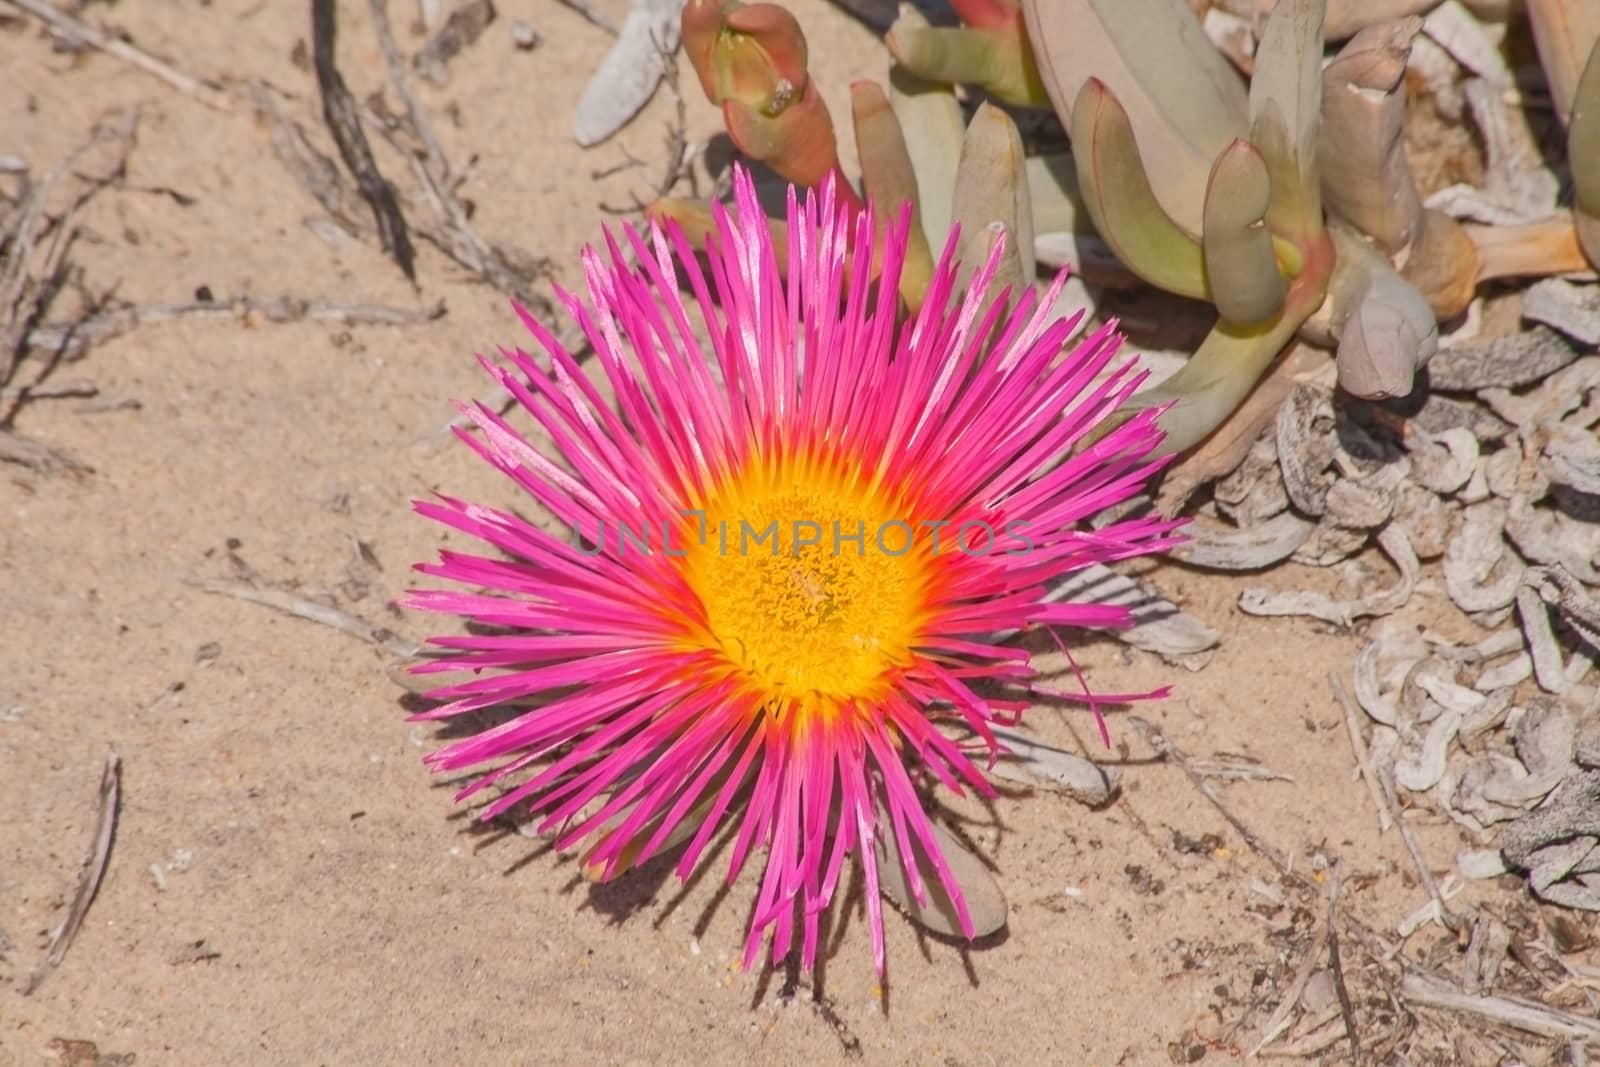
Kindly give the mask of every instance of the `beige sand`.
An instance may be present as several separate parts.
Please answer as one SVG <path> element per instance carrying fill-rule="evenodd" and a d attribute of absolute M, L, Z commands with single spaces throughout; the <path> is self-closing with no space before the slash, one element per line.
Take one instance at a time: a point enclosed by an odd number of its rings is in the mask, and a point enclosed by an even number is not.
<path fill-rule="evenodd" d="M 0 31 L 0 147 L 46 169 L 113 108 L 138 107 L 140 126 L 125 185 L 94 201 L 77 259 L 88 289 L 138 304 L 249 294 L 418 306 L 443 297 L 448 316 L 411 329 L 191 322 L 144 328 L 98 348 L 65 372 L 142 406 L 92 414 L 73 400 L 33 402 L 15 428 L 92 464 L 93 474 L 44 476 L 0 464 L 0 708 L 0 831 L 0 1064 L 57 1063 L 52 1039 L 81 1039 L 144 1064 L 769 1063 L 1146 1064 L 1193 1056 L 1259 997 L 1270 997 L 1234 1043 L 1252 1042 L 1311 919 L 1248 888 L 1279 880 L 1172 766 L 1137 762 L 1149 750 L 1133 726 L 1112 722 L 1129 765 L 1125 796 L 1101 812 L 1052 795 L 1011 791 L 970 831 L 999 869 L 1012 905 L 1008 934 L 975 950 L 926 939 L 891 911 L 887 994 L 876 981 L 858 895 L 821 979 L 825 1007 L 780 997 L 784 974 L 738 969 L 753 879 L 722 895 L 718 868 L 682 891 L 663 866 L 598 890 L 539 842 L 476 827 L 418 762 L 437 734 L 408 723 L 383 653 L 338 632 L 186 587 L 184 576 L 229 578 L 228 544 L 266 580 L 331 591 L 346 581 L 351 537 L 368 543 L 382 565 L 365 597 L 342 605 L 419 638 L 432 623 L 384 609 L 442 538 L 408 503 L 438 486 L 476 500 L 510 502 L 509 488 L 460 446 L 428 451 L 415 442 L 451 414 L 446 401 L 485 390 L 472 353 L 522 338 L 504 299 L 425 246 L 419 257 L 420 297 L 372 246 L 326 244 L 301 223 L 319 209 L 280 164 L 247 105 L 223 115 L 102 54 L 54 54 L 34 22 Z M 1170 596 L 1226 632 L 1222 653 L 1192 676 L 1104 641 L 1087 644 L 1082 659 L 1101 688 L 1178 685 L 1173 699 L 1142 711 L 1192 754 L 1246 753 L 1295 781 L 1220 785 L 1231 807 L 1307 871 L 1317 850 L 1344 861 L 1346 906 L 1386 929 L 1423 902 L 1394 833 L 1380 838 L 1324 676 L 1347 667 L 1358 639 L 1306 622 L 1249 620 L 1232 608 L 1242 584 L 1167 568 L 1158 577 Z M 671 102 L 662 97 L 615 142 L 585 153 L 568 136 L 569 109 L 609 39 L 552 0 L 499 0 L 501 19 L 455 65 L 448 89 L 420 89 L 453 159 L 479 158 L 466 187 L 482 230 L 550 257 L 571 282 L 578 246 L 597 235 L 598 202 L 646 192 L 650 169 L 590 177 L 634 154 L 656 165 Z M 304 3 L 212 0 L 89 6 L 148 50 L 201 75 L 267 79 L 298 99 L 292 109 L 328 150 L 311 75 L 290 54 L 309 35 Z M 120 823 L 106 880 L 67 959 L 31 998 L 19 993 L 66 908 L 93 825 L 93 790 L 108 746 L 125 761 Z M 886 62 L 868 33 L 817 0 L 798 3 L 836 117 L 850 77 L 878 76 Z M 343 3 L 341 66 L 359 97 L 383 82 L 363 3 Z M 1047 711 L 1033 720 L 1045 738 L 1093 743 L 1087 723 Z M 1453 830 L 1423 828 L 1424 848 L 1442 873 L 1460 845 Z M 1407 618 L 1436 626 L 1448 613 L 1438 589 L 1423 589 Z M 508 24 L 520 16 L 544 35 L 540 49 L 516 52 Z M 690 138 L 715 132 L 717 117 L 691 93 Z M 1264 577 L 1276 589 L 1329 579 L 1292 566 Z M 414 48 L 413 4 L 393 3 L 403 48 Z M 1174 837 L 1220 834 L 1221 848 L 1180 851 Z"/>

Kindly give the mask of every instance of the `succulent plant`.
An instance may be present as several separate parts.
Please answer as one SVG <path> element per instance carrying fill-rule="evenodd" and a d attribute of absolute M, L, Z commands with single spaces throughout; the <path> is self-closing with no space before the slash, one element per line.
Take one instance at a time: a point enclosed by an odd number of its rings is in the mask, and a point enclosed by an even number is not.
<path fill-rule="evenodd" d="M 1458 317 L 1486 278 L 1570 269 L 1578 244 L 1600 263 L 1600 65 L 1591 60 L 1600 31 L 1600 0 L 1528 0 L 1527 6 L 1558 114 L 1566 125 L 1574 180 L 1573 216 L 1517 228 L 1467 227 L 1423 205 L 1401 138 L 1407 106 L 1406 63 L 1428 0 L 1235 0 L 1227 6 L 1266 17 L 1248 82 L 1208 38 L 1189 0 L 951 0 L 963 26 L 934 27 L 908 5 L 887 36 L 895 63 L 887 92 L 866 82 L 852 86 L 852 111 L 865 195 L 890 213 L 908 203 L 915 219 L 912 264 L 900 286 L 906 305 L 916 308 L 935 253 L 958 224 L 962 262 L 977 263 L 1002 230 L 1012 250 L 995 292 L 1034 283 L 1035 234 L 1092 230 L 1128 272 L 1152 286 L 1214 306 L 1218 322 L 1179 372 L 1129 401 L 1128 412 L 1163 403 L 1168 452 L 1195 446 L 1228 418 L 1294 336 L 1334 348 L 1341 387 L 1373 400 L 1405 395 L 1438 343 L 1438 324 Z M 734 144 L 790 180 L 812 185 L 839 166 L 830 123 L 805 69 L 805 40 L 793 18 L 773 4 L 691 0 L 684 12 L 684 42 L 709 98 L 722 105 Z M 950 82 L 974 87 L 1006 106 L 1053 107 L 1071 139 L 1072 155 L 1026 158 L 1015 124 L 1002 108 L 983 103 L 966 126 Z M 654 210 L 704 225 L 704 209 L 685 201 L 663 201 Z M 1325 65 L 1325 38 L 1345 41 Z"/>

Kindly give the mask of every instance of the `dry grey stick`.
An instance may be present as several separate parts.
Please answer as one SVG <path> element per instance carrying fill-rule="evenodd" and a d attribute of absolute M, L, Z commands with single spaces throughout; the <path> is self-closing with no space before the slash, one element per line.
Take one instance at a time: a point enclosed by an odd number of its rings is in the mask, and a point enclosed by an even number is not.
<path fill-rule="evenodd" d="M 1547 567 L 1530 570 L 1526 579 L 1534 586 L 1546 603 L 1553 605 L 1569 624 L 1593 644 L 1600 648 L 1600 604 L 1561 564 L 1553 564 Z"/>
<path fill-rule="evenodd" d="M 1282 1000 L 1266 1022 L 1262 1038 L 1250 1053 L 1252 1057 L 1259 1056 L 1264 1048 L 1287 1030 L 1291 1023 L 1290 1016 L 1319 962 L 1329 933 L 1329 926 L 1325 923 L 1318 931 L 1312 943 L 1303 957 Z"/>
<path fill-rule="evenodd" d="M 67 471 L 79 473 L 91 473 L 93 468 L 71 456 L 43 444 L 10 431 L 0 430 L 0 462 L 14 463 L 45 474 Z"/>
<path fill-rule="evenodd" d="M 61 11 L 44 0 L 11 0 L 16 6 L 58 29 L 159 78 L 181 91 L 194 96 L 207 106 L 223 112 L 231 111 L 233 105 L 227 95 L 215 86 L 187 74 L 153 57 L 125 41 L 107 34 Z"/>
<path fill-rule="evenodd" d="M 265 606 L 289 615 L 322 624 L 349 634 L 402 658 L 412 658 L 422 653 L 424 647 L 399 636 L 384 627 L 376 625 L 348 612 L 276 589 L 262 588 L 244 583 L 194 578 L 181 579 L 187 584 L 207 592 Z"/>
<path fill-rule="evenodd" d="M 336 65 L 337 16 L 334 0 L 312 0 L 312 28 L 313 60 L 322 102 L 324 119 L 346 166 L 371 209 L 384 251 L 395 260 L 409 281 L 415 282 L 414 251 L 394 187 L 379 170 L 363 131 L 356 103 Z"/>
<path fill-rule="evenodd" d="M 1355 1014 L 1344 975 L 1338 944 L 1338 937 L 1336 928 L 1337 904 L 1341 883 L 1338 865 L 1333 868 L 1327 908 L 1328 946 L 1330 964 L 1340 1013 L 1343 1017 L 1346 1035 L 1350 1043 L 1353 1061 L 1359 1065 L 1362 1059 L 1360 1040 Z"/>
<path fill-rule="evenodd" d="M 1126 719 L 1142 733 L 1156 754 L 1178 766 L 1192 784 L 1217 810 L 1253 851 L 1267 860 L 1286 878 L 1302 890 L 1320 895 L 1320 888 L 1306 876 L 1295 869 L 1284 854 L 1263 839 L 1242 822 L 1224 803 L 1204 777 L 1196 771 L 1188 757 L 1170 741 L 1158 727 L 1139 716 L 1129 715 Z M 1369 950 L 1383 960 L 1393 959 L 1399 949 L 1385 938 L 1346 912 L 1342 917 L 1347 926 Z"/>
<path fill-rule="evenodd" d="M 259 114 L 267 119 L 272 129 L 274 146 L 281 160 L 298 175 L 302 183 L 328 214 L 352 234 L 359 232 L 360 224 L 338 167 L 331 159 L 314 148 L 299 125 L 284 113 L 270 88 L 261 82 L 252 84 L 252 98 Z"/>
<path fill-rule="evenodd" d="M 1517 998 L 1466 994 L 1436 977 L 1416 972 L 1408 972 L 1402 977 L 1400 991 L 1403 996 L 1420 1005 L 1472 1015 L 1544 1037 L 1590 1041 L 1600 1041 L 1600 1021 Z"/>
<path fill-rule="evenodd" d="M 101 883 L 108 862 L 115 833 L 120 797 L 120 756 L 113 750 L 107 753 L 98 790 L 96 825 L 93 839 L 82 864 L 76 889 L 67 915 L 52 935 L 46 955 L 22 988 L 23 995 L 31 995 L 51 972 L 60 964 L 78 932 Z"/>
<path fill-rule="evenodd" d="M 369 0 L 369 6 L 380 48 L 385 58 L 389 77 L 404 108 L 410 126 L 423 146 L 431 179 L 441 189 L 451 189 L 450 169 L 443 152 L 414 95 L 410 89 L 405 62 L 399 53 L 388 17 L 387 0 Z"/>
<path fill-rule="evenodd" d="M 98 395 L 98 387 L 94 382 L 86 380 L 74 380 L 65 382 L 28 385 L 0 389 L 0 405 L 10 406 L 32 400 L 93 397 Z"/>
<path fill-rule="evenodd" d="M 27 347 L 51 349 L 70 359 L 89 346 L 112 339 L 141 326 L 171 321 L 181 318 L 237 318 L 257 315 L 269 322 L 281 324 L 305 320 L 334 322 L 349 325 L 409 326 L 431 321 L 446 314 L 443 300 L 418 310 L 388 306 L 307 301 L 291 297 L 262 300 L 243 296 L 232 300 L 126 307 L 104 312 L 76 322 L 45 324 L 28 333 Z"/>
<path fill-rule="evenodd" d="M 449 184 L 436 178 L 425 149 L 421 155 L 397 131 L 398 120 L 389 120 L 364 106 L 361 115 L 393 148 L 409 161 L 424 197 L 437 220 L 436 224 L 418 226 L 418 233 L 459 264 L 537 313 L 547 313 L 551 306 L 549 301 L 529 289 L 529 281 L 541 271 L 539 263 L 522 250 L 493 245 L 477 234 L 467 218 L 466 211 Z M 420 142 L 424 140 L 424 134 L 407 121 L 408 132 Z M 417 120 L 424 123 L 419 111 Z"/>
<path fill-rule="evenodd" d="M 82 197 L 57 220 L 54 240 L 36 277 L 28 268 L 34 245 L 47 229 L 48 200 L 56 187 L 86 153 L 99 144 L 113 140 L 123 141 L 123 156 L 117 163 L 120 170 L 133 136 L 137 115 L 131 111 L 123 113 L 119 121 L 98 123 L 84 142 L 53 167 L 39 184 L 28 191 L 6 225 L 6 235 L 0 235 L 0 245 L 8 245 L 6 255 L 0 259 L 0 385 L 8 382 L 20 355 L 21 332 L 42 310 L 38 301 L 61 269 L 73 232 L 69 222 L 75 209 L 82 204 Z"/>
<path fill-rule="evenodd" d="M 1421 852 L 1418 842 L 1400 811 L 1395 788 L 1391 775 L 1380 773 L 1383 795 L 1420 879 L 1434 904 L 1439 921 L 1454 933 L 1461 928 L 1461 920 L 1448 909 L 1436 882 Z"/>
<path fill-rule="evenodd" d="M 1393 823 L 1375 772 L 1372 766 L 1370 753 L 1361 734 L 1356 703 L 1338 676 L 1331 672 L 1328 676 L 1330 685 L 1343 708 L 1350 741 L 1359 771 L 1375 807 L 1380 825 L 1380 833 L 1387 831 Z"/>

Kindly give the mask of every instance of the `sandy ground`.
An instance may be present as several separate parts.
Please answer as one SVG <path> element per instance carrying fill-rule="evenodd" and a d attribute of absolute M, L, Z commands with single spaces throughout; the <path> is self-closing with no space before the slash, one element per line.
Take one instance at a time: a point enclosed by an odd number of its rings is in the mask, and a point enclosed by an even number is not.
<path fill-rule="evenodd" d="M 79 262 L 86 287 L 138 305 L 250 294 L 420 307 L 443 298 L 449 314 L 428 325 L 396 328 L 188 321 L 144 328 L 96 348 L 67 371 L 140 406 L 97 413 L 70 399 L 29 404 L 15 428 L 93 466 L 92 474 L 50 475 L 0 468 L 0 1065 L 58 1063 L 64 1038 L 148 1064 L 685 1063 L 1147 1064 L 1224 1058 L 1258 1028 L 1215 1042 L 1248 1005 L 1281 987 L 1313 917 L 1250 888 L 1279 878 L 1125 719 L 1112 724 L 1127 778 L 1124 796 L 1098 812 L 1053 795 L 1011 790 L 966 828 L 1000 872 L 1012 909 L 1007 933 L 971 949 L 928 938 L 890 911 L 888 985 L 876 981 L 858 891 L 849 899 L 818 982 L 787 998 L 783 971 L 738 969 L 753 880 L 721 892 L 720 868 L 682 888 L 661 865 L 598 889 L 538 841 L 477 826 L 419 762 L 439 735 L 411 724 L 382 652 L 333 630 L 194 589 L 183 578 L 232 578 L 230 552 L 269 582 L 334 593 L 343 607 L 420 639 L 433 623 L 386 608 L 441 538 L 408 504 L 435 487 L 478 500 L 510 502 L 509 489 L 463 448 L 417 444 L 450 415 L 447 400 L 484 391 L 472 353 L 521 338 L 503 298 L 424 246 L 416 290 L 368 243 L 327 244 L 302 223 L 319 209 L 272 153 L 270 133 L 242 102 L 226 115 L 100 54 L 64 55 L 26 21 L 0 30 L 0 148 L 46 169 L 114 109 L 137 108 L 140 126 L 125 181 L 91 203 Z M 1082 659 L 1101 689 L 1177 684 L 1173 699 L 1141 711 L 1196 758 L 1242 752 L 1294 780 L 1221 785 L 1230 808 L 1308 872 L 1318 855 L 1342 861 L 1345 906 L 1385 929 L 1423 903 L 1395 834 L 1380 836 L 1325 675 L 1347 668 L 1358 639 L 1312 623 L 1247 619 L 1232 607 L 1243 584 L 1166 567 L 1156 575 L 1169 596 L 1225 632 L 1221 653 L 1194 675 L 1108 642 L 1088 641 Z M 452 159 L 477 158 L 465 188 L 482 231 L 544 254 L 571 281 L 578 247 L 597 235 L 599 200 L 622 203 L 649 184 L 640 168 L 591 177 L 634 156 L 658 162 L 671 103 L 663 96 L 615 142 L 585 153 L 567 135 L 572 104 L 609 39 L 552 0 L 499 0 L 500 20 L 454 66 L 448 88 L 419 87 Z M 305 5 L 254 0 L 127 1 L 88 9 L 196 74 L 271 81 L 327 151 L 311 73 L 291 57 L 308 33 Z M 65 961 L 31 997 L 20 992 L 66 909 L 93 826 L 94 788 L 108 747 L 123 757 L 122 805 L 106 881 Z M 818 2 L 796 2 L 837 117 L 849 77 L 877 76 L 885 62 L 867 32 Z M 383 82 L 364 3 L 344 3 L 340 64 L 359 97 Z M 1092 742 L 1087 723 L 1047 711 L 1032 720 L 1045 739 Z M 1420 827 L 1434 870 L 1447 870 L 1459 843 L 1452 829 Z M 1437 587 L 1424 587 L 1404 620 L 1436 626 L 1450 614 Z M 352 538 L 367 543 L 382 568 L 351 585 Z M 1277 589 L 1329 579 L 1290 566 L 1254 580 Z M 543 46 L 519 53 L 508 28 L 519 17 L 538 27 Z M 716 116 L 692 93 L 689 137 L 715 132 Z M 403 48 L 415 48 L 411 4 L 394 4 Z"/>

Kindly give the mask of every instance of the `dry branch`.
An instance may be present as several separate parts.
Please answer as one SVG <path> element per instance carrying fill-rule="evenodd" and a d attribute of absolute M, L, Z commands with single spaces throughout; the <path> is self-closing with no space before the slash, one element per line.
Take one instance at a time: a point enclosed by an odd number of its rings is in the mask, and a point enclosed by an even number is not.
<path fill-rule="evenodd" d="M 45 957 L 22 988 L 23 995 L 30 995 L 61 962 L 79 930 L 100 885 L 108 862 L 115 833 L 120 797 L 120 757 L 114 750 L 106 756 L 97 796 L 96 827 L 92 841 L 81 867 L 77 886 L 67 915 L 53 934 Z"/>
<path fill-rule="evenodd" d="M 337 25 L 334 0 L 312 0 L 313 60 L 322 100 L 324 118 L 343 160 L 372 211 L 384 251 L 394 259 L 408 279 L 415 283 L 414 251 L 394 188 L 379 170 L 361 126 L 358 107 L 336 66 L 335 52 Z"/>
<path fill-rule="evenodd" d="M 443 300 L 423 308 L 411 309 L 388 306 L 311 301 L 290 297 L 262 300 L 250 297 L 239 297 L 232 300 L 124 307 L 98 313 L 78 321 L 41 325 L 28 333 L 26 347 L 51 350 L 64 358 L 73 358 L 90 346 L 107 341 L 142 326 L 173 321 L 182 318 L 211 319 L 239 318 L 248 323 L 254 319 L 279 324 L 307 320 L 333 322 L 349 325 L 409 326 L 431 321 L 446 314 Z"/>
<path fill-rule="evenodd" d="M 12 4 L 64 33 L 156 76 L 184 93 L 194 96 L 208 107 L 225 112 L 231 111 L 232 102 L 224 92 L 215 86 L 189 75 L 154 57 L 125 41 L 107 34 L 60 10 L 44 0 L 12 0 Z"/>
<path fill-rule="evenodd" d="M 247 583 L 193 578 L 184 578 L 184 582 L 205 592 L 261 605 L 295 617 L 319 623 L 344 632 L 405 659 L 416 657 L 423 652 L 422 646 L 408 640 L 381 626 L 369 622 L 351 613 L 277 589 L 258 587 Z"/>

